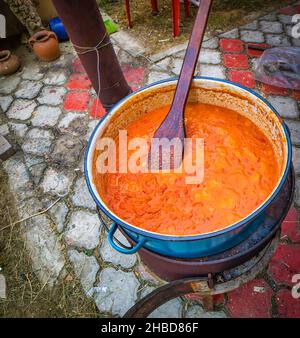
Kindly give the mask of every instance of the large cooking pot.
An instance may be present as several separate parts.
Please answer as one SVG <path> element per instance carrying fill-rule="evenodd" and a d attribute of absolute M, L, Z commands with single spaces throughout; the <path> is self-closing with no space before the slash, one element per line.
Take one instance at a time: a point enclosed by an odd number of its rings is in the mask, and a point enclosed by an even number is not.
<path fill-rule="evenodd" d="M 163 105 L 171 104 L 177 80 L 173 79 L 157 82 L 129 95 L 115 105 L 111 111 L 99 122 L 89 140 L 85 158 L 85 176 L 89 190 L 99 208 L 113 222 L 108 235 L 108 239 L 113 248 L 122 253 L 129 254 L 135 253 L 142 247 L 159 254 L 181 258 L 193 258 L 206 256 L 220 252 L 233 247 L 245 239 L 263 222 L 267 221 L 271 227 L 273 221 L 274 227 L 283 211 L 289 202 L 283 192 L 291 166 L 291 142 L 288 129 L 274 108 L 258 94 L 237 84 L 224 80 L 200 77 L 195 77 L 192 84 L 189 97 L 189 102 L 201 102 L 229 108 L 247 117 L 260 128 L 272 143 L 280 171 L 280 177 L 276 186 L 268 198 L 249 215 L 238 222 L 218 231 L 198 235 L 186 236 L 165 235 L 141 229 L 119 218 L 104 202 L 94 184 L 92 169 L 93 157 L 97 139 L 101 137 L 116 137 L 120 129 L 125 129 L 128 124 L 140 116 Z M 119 226 L 136 244 L 133 248 L 127 249 L 117 244 L 114 237 Z"/>

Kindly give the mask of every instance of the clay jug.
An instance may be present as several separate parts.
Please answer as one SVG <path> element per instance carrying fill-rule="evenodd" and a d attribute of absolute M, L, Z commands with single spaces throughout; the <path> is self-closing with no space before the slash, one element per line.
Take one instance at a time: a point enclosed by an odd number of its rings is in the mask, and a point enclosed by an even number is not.
<path fill-rule="evenodd" d="M 56 34 L 53 32 L 45 30 L 43 30 L 36 33 L 29 39 L 29 43 L 34 52 L 40 60 L 47 61 L 51 61 L 57 59 L 60 55 L 60 53 L 58 41 Z"/>
<path fill-rule="evenodd" d="M 0 75 L 7 75 L 12 74 L 17 71 L 20 66 L 20 62 L 17 56 L 13 54 L 8 50 L 3 50 L 1 51 L 0 52 Z"/>

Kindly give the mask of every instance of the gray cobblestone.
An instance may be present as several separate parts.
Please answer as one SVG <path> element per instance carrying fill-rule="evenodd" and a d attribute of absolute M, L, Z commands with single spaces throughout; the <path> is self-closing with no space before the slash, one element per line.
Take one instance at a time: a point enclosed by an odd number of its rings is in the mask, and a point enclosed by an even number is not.
<path fill-rule="evenodd" d="M 32 186 L 26 167 L 20 153 L 16 153 L 16 154 L 4 162 L 3 161 L 3 166 L 8 176 L 11 189 L 12 190 L 17 201 L 21 201 L 28 197 L 31 197 L 33 193 Z"/>
<path fill-rule="evenodd" d="M 297 118 L 299 117 L 299 113 L 297 105 L 295 100 L 289 97 L 277 96 L 270 96 L 269 95 L 268 100 L 274 107 L 279 113 L 283 118 Z"/>
<path fill-rule="evenodd" d="M 137 298 L 137 292 L 139 285 L 139 283 L 135 276 L 133 272 L 127 272 L 119 271 L 109 267 L 100 272 L 99 283 L 96 288 L 95 302 L 100 312 L 109 312 L 116 316 L 123 316 L 134 304 Z"/>
<path fill-rule="evenodd" d="M 62 54 L 60 57 L 51 63 L 51 67 L 52 65 L 54 70 L 55 69 L 61 68 L 65 71 L 64 72 L 68 74 L 68 70 L 70 67 L 71 63 L 74 58 L 75 54 L 77 56 L 73 46 L 68 42 L 60 42 L 59 46 Z"/>
<path fill-rule="evenodd" d="M 41 202 L 38 198 L 34 197 L 32 197 L 22 201 L 21 200 L 19 204 L 18 202 L 18 213 L 20 218 L 26 218 L 43 210 L 43 207 Z M 27 219 L 20 224 L 25 227 L 30 227 L 31 225 L 31 219 Z"/>
<path fill-rule="evenodd" d="M 241 37 L 241 39 L 246 42 L 261 43 L 263 43 L 265 40 L 262 32 L 258 31 L 246 30 L 242 30 L 240 31 Z"/>
<path fill-rule="evenodd" d="M 72 182 L 72 177 L 63 171 L 52 168 L 48 168 L 44 176 L 43 180 L 41 184 L 41 187 L 45 193 L 49 193 L 55 195 L 63 195 L 69 192 L 70 186 Z"/>
<path fill-rule="evenodd" d="M 179 75 L 182 65 L 182 59 L 174 59 L 172 65 L 171 71 L 176 75 Z"/>
<path fill-rule="evenodd" d="M 10 95 L 6 96 L 1 96 L 0 99 L 0 106 L 3 112 L 5 113 L 9 107 L 13 100 L 12 96 L 8 96 Z"/>
<path fill-rule="evenodd" d="M 10 75 L 12 76 L 5 77 L 5 78 L 0 80 L 0 94 L 11 94 L 17 87 L 21 80 L 20 77 L 19 77 L 15 75 Z"/>
<path fill-rule="evenodd" d="M 0 125 L 0 135 L 5 136 L 9 134 L 9 131 L 8 124 L 2 124 L 4 125 Z"/>
<path fill-rule="evenodd" d="M 295 202 L 298 207 L 300 207 L 300 179 L 298 176 L 296 179 L 296 189 Z"/>
<path fill-rule="evenodd" d="M 33 126 L 43 127 L 50 126 L 54 126 L 57 122 L 61 113 L 61 109 L 58 107 L 52 107 L 44 105 L 40 105 L 35 111 L 33 115 L 34 115 L 31 121 Z"/>
<path fill-rule="evenodd" d="M 62 103 L 63 102 L 63 98 L 66 92 L 66 90 L 64 87 L 50 86 L 45 86 L 42 90 L 42 91 L 39 97 L 38 98 L 39 103 L 41 104 L 58 105 Z"/>
<path fill-rule="evenodd" d="M 29 130 L 25 137 L 24 143 L 22 144 L 22 148 L 24 152 L 31 154 L 38 155 L 46 155 L 50 152 L 52 142 L 54 138 L 53 134 L 49 131 L 36 128 L 32 128 L 34 129 Z"/>
<path fill-rule="evenodd" d="M 189 307 L 186 314 L 186 318 L 227 318 L 227 315 L 222 311 L 217 311 L 207 312 L 199 305 L 196 305 Z"/>
<path fill-rule="evenodd" d="M 214 49 L 218 48 L 219 44 L 219 42 L 218 38 L 215 37 L 215 38 L 210 39 L 202 43 L 202 48 Z"/>
<path fill-rule="evenodd" d="M 149 56 L 150 61 L 152 62 L 156 62 L 170 56 L 172 56 L 179 52 L 180 52 L 186 49 L 187 45 L 187 41 L 186 43 L 182 43 L 184 44 L 177 45 L 169 49 L 158 53 L 153 55 Z"/>
<path fill-rule="evenodd" d="M 134 57 L 128 52 L 124 50 L 120 50 L 120 51 L 118 55 L 118 59 L 121 64 L 129 64 L 134 62 Z"/>
<path fill-rule="evenodd" d="M 180 298 L 176 298 L 167 302 L 159 307 L 151 313 L 148 317 L 149 318 L 182 318 L 182 302 Z M 144 289 L 142 293 L 141 298 L 143 298 L 154 290 L 154 288 L 152 287 L 148 287 Z"/>
<path fill-rule="evenodd" d="M 239 38 L 239 31 L 236 27 L 235 29 L 233 29 L 227 32 L 220 34 L 220 37 L 223 38 L 231 39 L 235 39 Z"/>
<path fill-rule="evenodd" d="M 89 139 L 93 131 L 99 122 L 99 120 L 93 119 L 94 120 L 90 120 L 88 123 L 88 130 L 85 137 L 86 140 L 90 140 Z"/>
<path fill-rule="evenodd" d="M 18 98 L 27 99 L 31 99 L 35 98 L 38 94 L 41 88 L 42 88 L 42 84 L 39 82 L 27 80 L 23 81 L 22 81 L 19 86 L 18 89 L 15 93 L 15 97 Z"/>
<path fill-rule="evenodd" d="M 151 70 L 153 67 L 153 70 L 156 71 L 164 71 L 168 70 L 168 69 L 170 66 L 172 62 L 172 58 L 170 57 L 168 57 L 158 62 L 154 65 L 153 66 L 152 68 L 151 66 Z"/>
<path fill-rule="evenodd" d="M 169 301 L 162 305 L 151 313 L 148 317 L 149 318 L 182 318 L 182 302 L 180 298 L 176 298 Z M 150 287 L 148 286 L 143 290 L 141 294 L 141 298 L 145 297 L 155 289 L 154 287 Z"/>
<path fill-rule="evenodd" d="M 70 219 L 68 223 L 67 228 L 65 232 L 64 238 L 68 246 L 74 246 L 80 248 L 84 248 L 89 250 L 93 249 L 97 246 L 99 242 L 100 232 L 100 222 L 98 216 L 94 213 L 86 211 L 74 211 L 71 215 Z"/>
<path fill-rule="evenodd" d="M 285 27 L 286 35 L 290 37 L 293 37 L 292 30 L 293 25 L 292 27 L 292 25 L 288 25 L 286 26 Z"/>
<path fill-rule="evenodd" d="M 280 22 L 286 25 L 287 23 L 288 25 L 292 24 L 292 16 L 281 14 L 277 16 L 279 17 L 278 18 Z"/>
<path fill-rule="evenodd" d="M 25 162 L 30 173 L 35 184 L 39 184 L 40 181 L 42 177 L 42 175 L 46 167 L 46 163 L 45 163 L 43 158 L 30 155 L 25 155 Z"/>
<path fill-rule="evenodd" d="M 164 72 L 159 72 L 153 71 L 149 73 L 147 84 L 150 84 L 154 82 L 164 80 L 171 77 L 169 74 Z"/>
<path fill-rule="evenodd" d="M 37 104 L 33 101 L 21 99 L 16 99 L 11 105 L 7 112 L 7 117 L 12 119 L 25 120 L 29 119 L 31 116 Z"/>
<path fill-rule="evenodd" d="M 137 265 L 136 270 L 136 271 L 142 279 L 152 284 L 160 284 L 160 282 L 150 270 L 142 263 L 141 263 Z"/>
<path fill-rule="evenodd" d="M 11 129 L 15 134 L 18 138 L 23 138 L 26 133 L 28 130 L 28 126 L 26 124 L 18 123 L 14 123 L 10 122 L 8 123 Z"/>
<path fill-rule="evenodd" d="M 54 147 L 53 151 L 50 156 L 53 162 L 58 165 L 62 167 L 69 167 L 79 162 L 80 155 L 83 148 L 83 144 L 79 138 L 69 134 L 63 134 L 57 138 Z"/>
<path fill-rule="evenodd" d="M 293 155 L 293 161 L 295 172 L 298 174 L 300 174 L 300 148 L 296 147 L 293 147 L 293 151 L 292 149 Z"/>
<path fill-rule="evenodd" d="M 275 13 L 272 13 L 268 14 L 262 17 L 261 19 L 267 21 L 277 21 L 277 15 Z"/>
<path fill-rule="evenodd" d="M 85 119 L 86 121 L 86 116 L 83 114 L 71 112 L 69 112 L 61 119 L 58 125 L 59 131 L 64 132 L 71 133 L 75 135 L 80 135 L 85 134 L 86 124 Z"/>
<path fill-rule="evenodd" d="M 144 47 L 135 39 L 129 34 L 127 32 L 123 31 L 118 31 L 120 32 L 114 33 L 111 37 L 111 39 L 120 47 L 129 52 L 132 56 L 137 56 L 144 53 L 145 51 Z"/>
<path fill-rule="evenodd" d="M 102 257 L 104 261 L 109 262 L 115 265 L 119 265 L 124 268 L 130 268 L 134 266 L 137 260 L 137 259 L 136 255 L 132 255 L 122 254 L 118 252 L 114 249 L 111 246 L 108 241 L 107 237 L 106 235 L 101 246 L 100 250 L 100 254 Z M 125 244 L 125 245 L 129 246 L 129 244 L 125 237 L 118 231 L 117 231 L 115 235 L 115 236 L 120 242 Z"/>
<path fill-rule="evenodd" d="M 149 318 L 182 318 L 181 312 L 182 310 L 182 304 L 181 299 L 177 298 L 172 300 L 171 300 L 164 304 L 154 311 L 147 317 Z"/>
<path fill-rule="evenodd" d="M 199 58 L 199 62 L 205 64 L 220 64 L 221 62 L 221 53 L 218 51 L 207 49 L 201 49 L 201 50 Z"/>
<path fill-rule="evenodd" d="M 200 65 L 200 70 L 198 74 L 201 76 L 212 77 L 223 79 L 227 78 L 226 77 L 225 73 L 225 69 L 223 66 L 217 65 Z"/>
<path fill-rule="evenodd" d="M 254 21 L 252 22 L 247 24 L 240 27 L 240 29 L 247 30 L 257 30 L 258 28 L 258 21 Z"/>
<path fill-rule="evenodd" d="M 67 79 L 65 74 L 63 70 L 55 70 L 57 71 L 50 70 L 46 75 L 43 80 L 43 82 L 47 85 L 61 85 L 65 83 Z"/>
<path fill-rule="evenodd" d="M 271 33 L 278 34 L 283 33 L 283 28 L 281 23 L 279 22 L 264 21 L 260 21 L 260 30 L 266 33 Z"/>
<path fill-rule="evenodd" d="M 25 66 L 23 70 L 22 77 L 23 79 L 30 80 L 40 80 L 43 78 L 44 74 L 44 72 L 42 72 L 40 67 L 38 63 L 33 63 L 28 66 Z"/>
<path fill-rule="evenodd" d="M 84 177 L 79 177 L 75 184 L 74 190 L 74 194 L 72 197 L 72 201 L 75 206 L 92 209 L 93 210 L 95 210 L 95 206 L 96 206 L 94 201 L 90 194 Z"/>
<path fill-rule="evenodd" d="M 25 229 L 27 229 L 24 235 L 26 247 L 31 258 L 33 269 L 38 276 L 42 284 L 42 285 L 47 284 L 52 287 L 60 275 L 64 267 L 65 261 L 62 251 L 61 244 L 52 230 L 49 221 L 44 214 L 31 219 L 31 225 Z"/>
<path fill-rule="evenodd" d="M 291 134 L 292 143 L 297 146 L 300 146 L 300 132 L 299 134 L 300 126 L 300 121 L 290 120 L 285 120 L 290 130 Z"/>
<path fill-rule="evenodd" d="M 266 43 L 272 46 L 281 46 L 286 47 L 291 45 L 291 44 L 286 36 L 282 35 L 270 34 L 266 34 Z"/>
<path fill-rule="evenodd" d="M 76 250 L 69 250 L 68 253 L 69 258 L 72 263 L 77 277 L 81 282 L 83 288 L 87 296 L 91 296 L 93 292 L 93 286 L 96 279 L 96 275 L 99 269 L 99 264 L 94 256 L 88 256 L 82 252 L 80 253 Z"/>
<path fill-rule="evenodd" d="M 66 204 L 67 203 L 61 202 L 59 202 L 50 209 L 49 212 L 51 218 L 56 225 L 57 230 L 60 234 L 63 231 L 64 227 L 64 225 L 69 209 Z"/>

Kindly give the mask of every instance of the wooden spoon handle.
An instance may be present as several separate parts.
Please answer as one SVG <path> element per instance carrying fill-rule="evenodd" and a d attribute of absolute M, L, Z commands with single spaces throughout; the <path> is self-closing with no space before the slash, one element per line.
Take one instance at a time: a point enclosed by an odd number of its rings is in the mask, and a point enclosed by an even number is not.
<path fill-rule="evenodd" d="M 202 42 L 210 10 L 212 4 L 212 0 L 201 0 L 193 28 L 183 62 L 173 101 L 171 110 L 176 111 L 182 116 L 188 96 L 190 87 L 194 74 L 197 63 Z M 177 117 L 180 119 L 180 116 Z"/>

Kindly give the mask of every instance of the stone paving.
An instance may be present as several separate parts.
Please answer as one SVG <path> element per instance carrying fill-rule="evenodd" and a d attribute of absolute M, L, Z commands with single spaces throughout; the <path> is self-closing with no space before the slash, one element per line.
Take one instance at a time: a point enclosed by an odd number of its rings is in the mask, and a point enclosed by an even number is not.
<path fill-rule="evenodd" d="M 62 56 L 52 63 L 39 63 L 31 53 L 24 52 L 23 68 L 16 74 L 0 80 L 0 132 L 20 150 L 2 165 L 8 174 L 11 189 L 14 194 L 20 219 L 28 217 L 39 211 L 52 206 L 47 212 L 22 222 L 25 243 L 32 260 L 32 266 L 43 284 L 54 285 L 58 279 L 66 277 L 65 267 L 67 262 L 71 263 L 87 297 L 93 297 L 101 315 L 121 316 L 137 301 L 162 283 L 151 275 L 141 263 L 138 255 L 122 255 L 112 249 L 108 243 L 106 234 L 97 216 L 94 203 L 88 192 L 83 175 L 83 157 L 88 138 L 95 126 L 105 113 L 101 105 L 97 104 L 96 95 L 83 68 L 69 43 L 61 44 Z M 254 79 L 253 68 L 260 53 L 247 50 L 245 44 L 249 42 L 265 46 L 299 46 L 300 41 L 291 37 L 292 14 L 300 13 L 300 4 L 267 15 L 247 25 L 214 37 L 205 37 L 196 74 L 232 80 L 260 92 L 275 106 L 290 128 L 292 137 L 295 169 L 297 173 L 297 189 L 294 206 L 283 224 L 281 241 L 267 270 L 255 280 L 226 295 L 215 297 L 216 312 L 205 312 L 201 306 L 190 299 L 175 299 L 162 306 L 151 315 L 158 317 L 272 317 L 300 317 L 300 300 L 292 298 L 290 290 L 294 283 L 292 276 L 300 271 L 300 233 L 299 216 L 300 198 L 300 127 L 299 111 L 300 93 L 259 84 Z M 126 33 L 121 31 L 112 35 L 113 44 L 129 84 L 135 89 L 149 83 L 179 74 L 186 44 L 175 46 L 167 51 L 146 57 L 144 47 Z"/>

